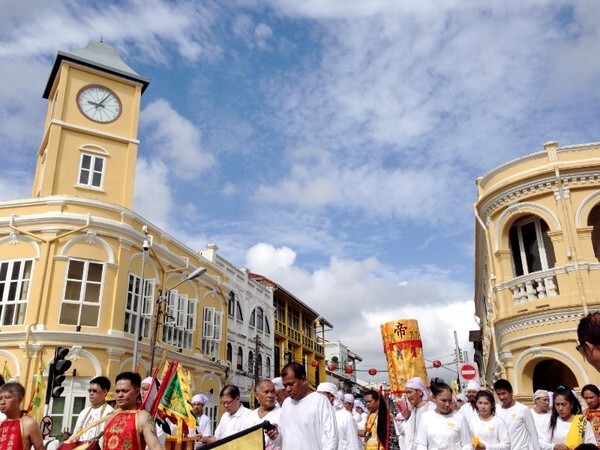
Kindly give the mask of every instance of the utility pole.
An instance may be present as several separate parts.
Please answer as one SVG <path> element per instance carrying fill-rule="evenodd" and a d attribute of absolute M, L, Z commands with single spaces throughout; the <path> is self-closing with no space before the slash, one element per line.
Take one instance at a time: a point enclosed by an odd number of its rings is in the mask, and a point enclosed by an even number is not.
<path fill-rule="evenodd" d="M 257 386 L 259 381 L 259 362 L 260 340 L 260 336 L 257 334 L 255 337 L 255 346 L 254 367 L 254 376 L 255 386 Z"/>
<path fill-rule="evenodd" d="M 457 375 L 459 373 L 460 365 L 463 361 L 462 360 L 462 353 L 458 343 L 457 333 L 458 332 L 454 331 L 455 349 L 455 355 L 457 371 Z"/>

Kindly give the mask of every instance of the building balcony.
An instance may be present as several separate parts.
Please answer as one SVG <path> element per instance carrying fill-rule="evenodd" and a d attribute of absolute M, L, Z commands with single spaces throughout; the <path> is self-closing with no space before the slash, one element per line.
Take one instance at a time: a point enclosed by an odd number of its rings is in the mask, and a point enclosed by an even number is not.
<path fill-rule="evenodd" d="M 497 287 L 499 292 L 508 289 L 512 292 L 513 305 L 517 305 L 523 303 L 548 297 L 553 297 L 559 295 L 555 269 L 550 270 L 535 272 L 531 274 L 521 276 L 513 279 Z"/>
<path fill-rule="evenodd" d="M 305 335 L 298 330 L 295 329 L 278 320 L 275 320 L 275 329 L 276 333 L 301 346 L 304 348 L 322 356 L 324 355 L 323 346 L 314 339 Z"/>

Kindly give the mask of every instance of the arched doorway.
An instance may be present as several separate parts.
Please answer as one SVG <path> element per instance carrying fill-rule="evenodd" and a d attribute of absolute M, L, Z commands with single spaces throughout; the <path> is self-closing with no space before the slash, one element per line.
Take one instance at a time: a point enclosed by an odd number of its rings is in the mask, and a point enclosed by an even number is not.
<path fill-rule="evenodd" d="M 570 388 L 574 388 L 578 385 L 577 378 L 568 366 L 559 361 L 552 359 L 546 359 L 539 362 L 535 367 L 533 373 L 533 392 L 539 389 L 554 391 L 558 385 L 563 385 Z"/>

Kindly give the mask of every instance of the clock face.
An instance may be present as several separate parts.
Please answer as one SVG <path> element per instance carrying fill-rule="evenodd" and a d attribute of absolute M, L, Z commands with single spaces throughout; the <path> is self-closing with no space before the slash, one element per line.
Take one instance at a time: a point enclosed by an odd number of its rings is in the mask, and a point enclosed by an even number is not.
<path fill-rule="evenodd" d="M 99 85 L 89 85 L 82 88 L 77 95 L 77 102 L 80 112 L 93 121 L 101 123 L 109 123 L 117 120 L 121 113 L 121 102 L 117 95 L 111 90 L 106 87 Z"/>

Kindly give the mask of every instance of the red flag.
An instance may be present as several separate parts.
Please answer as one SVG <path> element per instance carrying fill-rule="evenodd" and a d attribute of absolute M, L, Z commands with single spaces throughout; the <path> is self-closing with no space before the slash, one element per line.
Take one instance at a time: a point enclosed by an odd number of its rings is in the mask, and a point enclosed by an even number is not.
<path fill-rule="evenodd" d="M 142 402 L 142 408 L 147 410 L 150 415 L 154 416 L 158 413 L 158 408 L 164 395 L 166 389 L 177 370 L 179 361 L 170 362 L 164 374 L 161 382 L 158 381 L 158 367 L 153 375 L 150 389 L 147 392 Z"/>

